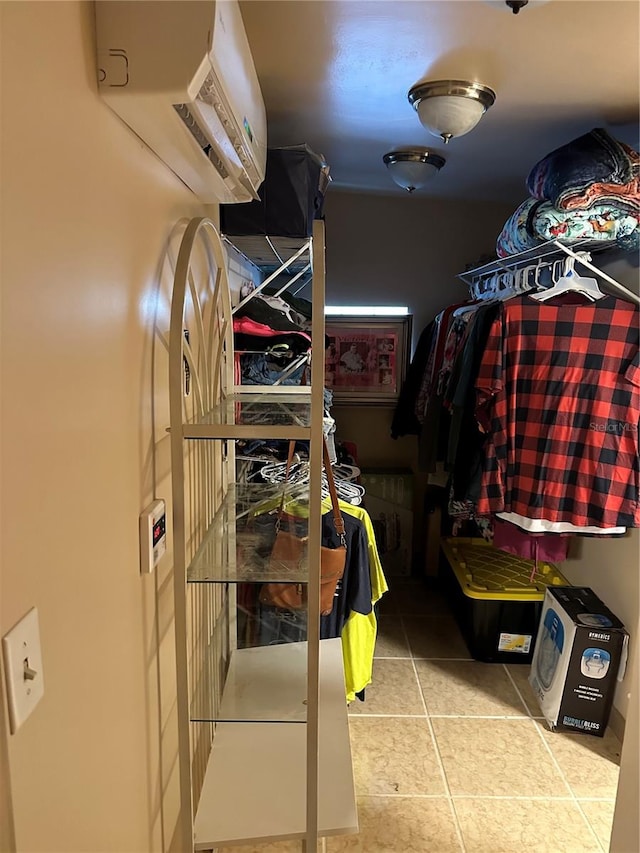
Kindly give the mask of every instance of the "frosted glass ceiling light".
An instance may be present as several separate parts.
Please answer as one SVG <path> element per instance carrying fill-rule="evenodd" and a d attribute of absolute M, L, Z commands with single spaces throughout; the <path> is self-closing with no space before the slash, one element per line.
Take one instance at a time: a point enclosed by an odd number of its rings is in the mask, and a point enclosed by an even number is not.
<path fill-rule="evenodd" d="M 423 187 L 442 167 L 446 162 L 444 158 L 425 149 L 400 149 L 384 154 L 383 160 L 390 172 L 392 178 L 395 183 L 410 193 Z"/>
<path fill-rule="evenodd" d="M 421 82 L 412 87 L 408 94 L 408 99 L 417 112 L 421 123 L 431 134 L 441 137 L 446 144 L 451 139 L 465 134 L 472 130 L 495 101 L 496 95 L 492 89 L 480 83 L 456 80 L 442 80 L 444 81 Z"/>

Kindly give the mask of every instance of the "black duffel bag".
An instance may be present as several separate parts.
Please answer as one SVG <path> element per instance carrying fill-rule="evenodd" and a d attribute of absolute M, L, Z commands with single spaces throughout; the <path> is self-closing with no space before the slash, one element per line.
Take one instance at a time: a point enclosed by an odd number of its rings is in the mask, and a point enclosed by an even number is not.
<path fill-rule="evenodd" d="M 322 157 L 314 152 L 307 144 L 267 149 L 266 177 L 259 190 L 259 199 L 246 203 L 221 205 L 220 210 L 222 233 L 232 236 L 266 235 L 284 237 L 311 237 L 313 220 L 322 218 L 324 195 L 328 181 L 328 166 Z"/>

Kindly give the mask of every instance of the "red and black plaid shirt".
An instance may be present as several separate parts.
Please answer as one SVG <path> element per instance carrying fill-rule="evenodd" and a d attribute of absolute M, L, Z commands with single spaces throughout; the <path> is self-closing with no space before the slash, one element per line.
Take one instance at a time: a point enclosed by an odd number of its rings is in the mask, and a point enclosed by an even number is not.
<path fill-rule="evenodd" d="M 508 511 L 534 518 L 597 526 L 640 526 L 639 493 L 640 484 L 638 431 L 640 410 L 639 311 L 635 305 L 608 295 L 591 303 L 579 294 L 566 294 L 544 304 L 526 295 L 504 302 L 491 329 L 476 384 L 478 421 L 489 434 L 478 509 L 480 514 Z"/>

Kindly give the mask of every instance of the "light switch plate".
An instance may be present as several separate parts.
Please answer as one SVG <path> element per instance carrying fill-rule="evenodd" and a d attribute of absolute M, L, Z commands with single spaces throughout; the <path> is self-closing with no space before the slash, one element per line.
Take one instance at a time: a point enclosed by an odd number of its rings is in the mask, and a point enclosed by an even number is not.
<path fill-rule="evenodd" d="M 7 689 L 11 734 L 15 733 L 30 715 L 44 694 L 44 684 L 37 608 L 33 607 L 4 637 L 2 641 Z"/>

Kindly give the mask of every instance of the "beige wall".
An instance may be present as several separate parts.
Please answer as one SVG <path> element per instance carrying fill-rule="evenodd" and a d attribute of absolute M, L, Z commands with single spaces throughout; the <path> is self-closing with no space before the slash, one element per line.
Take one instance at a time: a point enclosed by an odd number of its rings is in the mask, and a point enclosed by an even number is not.
<path fill-rule="evenodd" d="M 460 298 L 464 299 L 469 291 L 456 276 L 469 265 L 476 265 L 482 255 L 495 256 L 495 240 L 511 210 L 503 204 L 441 200 L 418 194 L 378 196 L 335 191 L 330 187 L 325 202 L 327 245 L 327 262 L 326 298 L 328 304 L 363 304 L 407 305 L 414 317 L 414 340 L 438 311 Z"/>
<path fill-rule="evenodd" d="M 593 537 L 572 540 L 569 557 L 562 567 L 562 571 L 572 584 L 590 587 L 623 622 L 630 634 L 629 657 L 626 676 L 617 687 L 614 699 L 614 705 L 622 716 L 626 719 L 630 696 L 631 673 L 638 665 L 638 627 L 640 615 L 640 538 L 638 530 L 632 530 L 624 538 L 599 540 Z"/>
<path fill-rule="evenodd" d="M 138 514 L 154 496 L 170 498 L 166 356 L 161 337 L 168 331 L 167 305 L 171 270 L 165 255 L 175 224 L 202 212 L 193 195 L 109 110 L 96 93 L 92 2 L 10 2 L 2 4 L 2 587 L 0 634 L 4 633 L 34 605 L 39 609 L 45 684 L 44 700 L 7 744 L 18 851 L 105 851 L 123 853 L 170 849 L 178 809 L 171 557 L 166 557 L 155 575 L 139 575 Z"/>
<path fill-rule="evenodd" d="M 610 853 L 636 853 L 640 848 L 640 820 L 638 806 L 640 799 L 640 770 L 639 766 L 640 742 L 638 720 L 640 716 L 640 682 L 638 666 L 636 665 L 630 670 L 630 689 L 631 699 L 629 707 L 629 713 L 622 752 L 618 790 L 610 848 Z"/>

